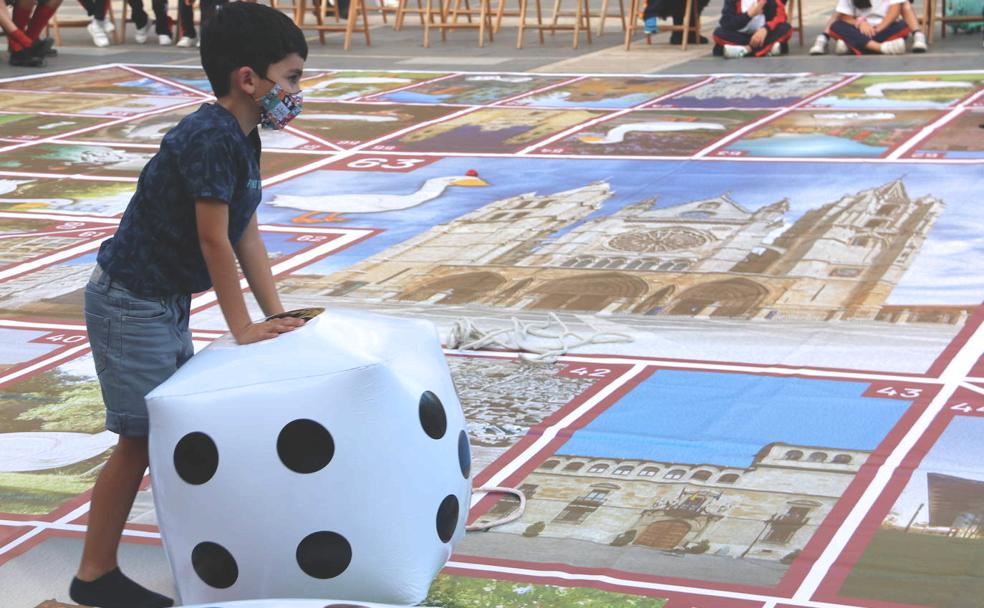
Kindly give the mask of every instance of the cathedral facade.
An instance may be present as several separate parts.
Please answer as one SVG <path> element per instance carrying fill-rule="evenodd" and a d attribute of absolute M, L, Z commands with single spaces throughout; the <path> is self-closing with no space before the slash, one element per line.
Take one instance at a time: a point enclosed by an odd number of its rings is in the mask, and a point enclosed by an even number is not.
<path fill-rule="evenodd" d="M 496 528 L 496 532 L 586 541 L 615 546 L 641 546 L 659 550 L 693 552 L 735 558 L 752 558 L 788 562 L 804 548 L 869 456 L 869 452 L 773 443 L 763 447 L 748 468 L 573 456 L 554 456 L 543 463 L 525 479 L 520 487 L 528 501 L 521 519 Z M 518 506 L 516 499 L 503 498 L 476 521 L 480 523 L 491 522 L 512 514 Z"/>
<path fill-rule="evenodd" d="M 787 221 L 789 202 L 784 200 L 750 211 L 727 195 L 660 208 L 653 199 L 633 204 L 607 215 L 596 214 L 613 194 L 608 183 L 597 182 L 572 190 L 550 194 L 528 193 L 500 200 L 419 235 L 332 276 L 323 294 L 370 301 L 388 300 L 590 312 L 681 315 L 695 317 L 895 320 L 906 311 L 883 311 L 887 297 L 914 260 L 944 205 L 931 195 L 912 200 L 900 179 L 809 210 L 790 225 Z M 960 310 L 954 309 L 944 322 L 957 322 Z"/>

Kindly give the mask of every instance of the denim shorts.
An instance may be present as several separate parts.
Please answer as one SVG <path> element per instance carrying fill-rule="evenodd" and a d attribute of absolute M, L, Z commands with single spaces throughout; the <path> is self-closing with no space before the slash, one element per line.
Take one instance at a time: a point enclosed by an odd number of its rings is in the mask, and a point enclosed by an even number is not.
<path fill-rule="evenodd" d="M 134 294 L 115 281 L 97 265 L 86 287 L 84 299 L 85 319 L 94 362 L 106 408 L 106 428 L 124 437 L 146 437 L 150 431 L 145 396 L 167 379 L 194 354 L 189 325 L 190 295 L 147 297 Z"/>

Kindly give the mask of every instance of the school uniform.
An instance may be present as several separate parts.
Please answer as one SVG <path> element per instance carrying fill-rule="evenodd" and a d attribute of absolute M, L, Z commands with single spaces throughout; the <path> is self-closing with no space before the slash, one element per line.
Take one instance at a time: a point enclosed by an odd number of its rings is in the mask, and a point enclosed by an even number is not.
<path fill-rule="evenodd" d="M 860 55 L 867 52 L 866 46 L 871 40 L 880 43 L 908 36 L 910 29 L 900 17 L 870 38 L 861 32 L 857 25 L 838 20 L 832 24 L 830 31 L 833 38 L 843 40 L 855 55 Z M 896 4 L 901 4 L 907 0 L 871 0 L 871 7 L 867 9 L 857 9 L 850 0 L 838 0 L 836 12 L 840 14 L 852 17 L 856 20 L 864 20 L 876 28 L 881 24 L 890 6 Z"/>
<path fill-rule="evenodd" d="M 767 29 L 767 35 L 761 47 L 752 49 L 754 56 L 765 56 L 775 44 L 786 44 L 792 35 L 792 29 L 787 20 L 787 15 L 782 0 L 768 0 L 762 13 L 755 16 L 749 16 L 746 11 L 756 3 L 752 0 L 725 0 L 719 27 L 715 30 L 713 37 L 716 44 L 715 55 L 720 54 L 724 45 L 748 46 L 753 35 L 763 27 Z"/>

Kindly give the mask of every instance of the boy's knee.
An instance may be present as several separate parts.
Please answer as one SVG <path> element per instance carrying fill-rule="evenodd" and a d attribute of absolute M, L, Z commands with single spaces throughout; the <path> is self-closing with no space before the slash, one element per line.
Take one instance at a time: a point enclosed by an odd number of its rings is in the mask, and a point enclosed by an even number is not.
<path fill-rule="evenodd" d="M 774 34 L 780 37 L 786 35 L 790 33 L 792 28 L 789 23 L 783 22 L 778 24 L 777 24 L 773 30 Z"/>

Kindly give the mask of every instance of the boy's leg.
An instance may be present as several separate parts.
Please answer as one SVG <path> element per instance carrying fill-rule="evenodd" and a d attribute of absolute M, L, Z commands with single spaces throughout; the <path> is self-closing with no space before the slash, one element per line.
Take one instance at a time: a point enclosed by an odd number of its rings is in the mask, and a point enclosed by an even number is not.
<path fill-rule="evenodd" d="M 124 527 L 148 465 L 147 437 L 121 437 L 116 447 L 100 473 L 93 490 L 87 530 L 82 557 L 77 576 L 80 580 L 89 582 L 97 579 L 117 568 L 117 551 Z"/>
<path fill-rule="evenodd" d="M 117 568 L 117 551 L 124 526 L 148 464 L 147 445 L 149 422 L 144 396 L 169 377 L 189 356 L 191 340 L 187 322 L 189 298 L 148 298 L 135 295 L 116 283 L 97 267 L 85 291 L 85 317 L 94 362 L 106 407 L 106 428 L 120 435 L 119 444 L 100 474 L 94 490 L 82 559 L 70 592 L 73 600 L 84 605 L 136 608 L 163 608 L 174 604 L 170 599 L 147 590 L 125 577 Z"/>
<path fill-rule="evenodd" d="M 28 27 L 34 6 L 34 0 L 16 0 L 12 14 L 12 19 L 17 28 L 23 31 Z"/>
<path fill-rule="evenodd" d="M 792 28 L 787 22 L 778 23 L 774 29 L 769 31 L 761 48 L 757 49 L 753 49 L 755 56 L 760 57 L 770 54 L 774 54 L 773 47 L 788 42 L 792 35 Z"/>
<path fill-rule="evenodd" d="M 718 56 L 725 56 L 724 51 L 726 47 L 733 46 L 747 47 L 746 52 L 751 52 L 749 45 L 751 35 L 745 33 L 727 29 L 720 25 L 713 33 L 712 37 L 715 44 L 711 54 Z"/>

